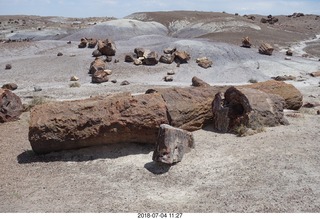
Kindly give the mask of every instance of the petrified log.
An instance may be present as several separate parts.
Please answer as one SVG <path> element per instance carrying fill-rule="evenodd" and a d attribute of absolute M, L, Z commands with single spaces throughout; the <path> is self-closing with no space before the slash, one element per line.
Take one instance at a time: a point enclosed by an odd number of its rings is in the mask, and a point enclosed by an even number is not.
<path fill-rule="evenodd" d="M 98 42 L 98 40 L 96 39 L 90 38 L 92 39 L 88 39 L 88 48 L 95 48 Z"/>
<path fill-rule="evenodd" d="M 289 124 L 288 122 L 284 117 L 283 111 L 284 101 L 282 98 L 277 95 L 270 94 L 257 90 L 249 88 L 240 88 L 230 87 L 224 94 L 225 99 L 223 101 L 220 94 L 216 94 L 215 98 L 212 105 L 214 125 L 217 131 L 224 132 L 229 132 L 242 125 L 249 128 L 255 129 L 266 126 L 270 127 Z"/>
<path fill-rule="evenodd" d="M 100 70 L 104 70 L 106 68 L 106 64 L 102 59 L 98 58 L 96 58 L 90 65 L 90 67 L 89 74 L 93 74 L 91 75 L 96 74 L 94 73 Z"/>
<path fill-rule="evenodd" d="M 210 87 L 210 85 L 204 81 L 199 78 L 195 76 L 192 78 L 192 86 L 197 87 Z"/>
<path fill-rule="evenodd" d="M 156 65 L 158 62 L 158 54 L 154 51 L 152 51 L 146 50 L 144 54 L 143 64 L 144 63 L 146 65 Z"/>
<path fill-rule="evenodd" d="M 274 49 L 270 44 L 266 43 L 262 43 L 260 47 L 259 48 L 259 53 L 262 54 L 268 55 L 272 55 Z"/>
<path fill-rule="evenodd" d="M 9 90 L 0 88 L 0 123 L 8 122 L 17 120 L 23 111 L 23 108 L 21 100 L 17 95 L 13 93 Z"/>
<path fill-rule="evenodd" d="M 298 110 L 302 106 L 303 102 L 303 96 L 299 90 L 292 85 L 281 81 L 269 80 L 269 81 L 251 84 L 244 87 L 246 87 L 260 90 L 267 93 L 274 94 L 281 96 L 285 101 L 285 106 L 283 107 L 287 109 Z"/>
<path fill-rule="evenodd" d="M 173 53 L 175 57 L 175 61 L 178 63 L 187 63 L 190 59 L 190 54 L 185 51 L 176 51 Z"/>
<path fill-rule="evenodd" d="M 206 69 L 212 66 L 213 62 L 211 61 L 206 57 L 204 57 L 196 59 L 196 64 L 197 62 L 199 66 Z"/>
<path fill-rule="evenodd" d="M 189 153 L 193 147 L 194 149 L 194 139 L 192 133 L 181 129 L 175 128 L 171 126 L 166 124 L 161 124 L 159 130 L 155 150 L 153 154 L 153 161 L 160 162 L 168 164 L 173 164 L 181 161 L 185 153 Z"/>
<path fill-rule="evenodd" d="M 103 41 L 99 40 L 98 41 L 98 49 L 101 53 L 103 55 L 110 56 L 114 56 L 116 53 L 116 47 L 115 43 L 111 40 L 109 39 L 107 39 Z"/>
<path fill-rule="evenodd" d="M 29 138 L 33 151 L 37 153 L 45 153 L 62 150 L 79 148 L 98 145 L 123 142 L 155 143 L 160 125 L 169 123 L 165 103 L 161 96 L 157 94 L 146 94 L 134 96 L 128 93 L 124 93 L 102 98 L 92 98 L 84 100 L 49 103 L 34 107 L 31 111 L 30 115 Z"/>
<path fill-rule="evenodd" d="M 136 48 L 135 47 L 134 52 L 137 56 L 139 59 L 139 57 L 143 57 L 146 50 L 143 48 Z"/>
<path fill-rule="evenodd" d="M 134 62 L 135 54 L 133 54 L 129 53 L 131 54 L 126 54 L 125 57 L 125 62 Z"/>
<path fill-rule="evenodd" d="M 79 43 L 78 48 L 86 48 L 87 44 L 87 39 L 85 38 L 81 38 L 80 45 Z"/>
<path fill-rule="evenodd" d="M 2 87 L 2 89 L 5 89 L 12 90 L 12 91 L 17 89 L 18 87 L 18 85 L 14 83 L 6 83 L 8 84 L 4 84 Z"/>
<path fill-rule="evenodd" d="M 318 72 L 314 72 L 310 74 L 312 77 L 320 77 L 320 71 L 316 71 Z"/>
<path fill-rule="evenodd" d="M 100 83 L 107 82 L 109 80 L 108 75 L 109 75 L 107 71 L 103 70 L 99 70 L 95 72 L 92 76 L 92 83 Z"/>
<path fill-rule="evenodd" d="M 246 38 L 245 36 L 242 40 L 242 47 L 249 48 L 251 48 L 252 43 L 251 45 L 250 40 L 248 36 Z"/>
<path fill-rule="evenodd" d="M 163 56 L 162 54 L 159 60 L 159 62 L 167 64 L 169 64 L 173 63 L 175 56 L 171 54 L 164 54 Z"/>

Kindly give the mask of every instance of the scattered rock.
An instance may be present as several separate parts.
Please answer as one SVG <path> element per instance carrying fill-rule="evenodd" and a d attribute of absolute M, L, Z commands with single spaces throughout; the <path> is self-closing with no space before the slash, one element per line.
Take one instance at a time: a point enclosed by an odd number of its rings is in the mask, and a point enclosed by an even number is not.
<path fill-rule="evenodd" d="M 281 96 L 285 101 L 286 102 L 285 107 L 287 109 L 297 110 L 302 106 L 303 102 L 303 96 L 299 90 L 292 85 L 286 83 L 282 81 L 269 80 L 269 81 L 247 85 L 245 87 L 256 89 L 260 90 L 269 94 L 275 94 Z"/>
<path fill-rule="evenodd" d="M 86 48 L 87 46 L 87 39 L 85 38 L 81 38 L 80 43 L 78 46 L 78 48 Z"/>
<path fill-rule="evenodd" d="M 98 58 L 96 58 L 90 65 L 89 75 L 90 74 L 92 74 L 93 75 L 96 71 L 101 70 L 105 70 L 106 66 L 106 64 L 102 59 Z"/>
<path fill-rule="evenodd" d="M 291 60 L 291 58 L 289 57 L 285 57 L 285 60 Z"/>
<path fill-rule="evenodd" d="M 135 59 L 134 61 L 134 65 L 142 65 L 143 63 L 141 59 Z"/>
<path fill-rule="evenodd" d="M 20 98 L 15 94 L 9 90 L 7 89 L 1 89 L 0 87 L 0 123 L 8 122 L 17 120 L 20 118 L 19 117 L 23 111 L 23 106 Z"/>
<path fill-rule="evenodd" d="M 173 81 L 173 77 L 171 76 L 166 76 L 163 78 L 165 82 L 169 82 Z"/>
<path fill-rule="evenodd" d="M 108 62 L 112 62 L 112 57 L 110 56 L 106 56 L 105 60 L 103 61 Z"/>
<path fill-rule="evenodd" d="M 289 49 L 289 50 L 286 51 L 286 55 L 289 56 L 293 56 L 293 51 Z"/>
<path fill-rule="evenodd" d="M 56 55 L 59 56 L 63 56 L 63 53 L 60 52 Z"/>
<path fill-rule="evenodd" d="M 270 15 L 266 18 L 261 18 L 260 22 L 263 23 L 275 24 L 275 23 L 279 21 L 279 19 L 275 17 L 274 17 L 271 15 Z"/>
<path fill-rule="evenodd" d="M 210 85 L 204 81 L 199 78 L 195 76 L 192 78 L 192 86 L 197 87 L 210 87 Z"/>
<path fill-rule="evenodd" d="M 113 83 L 117 83 L 117 81 L 118 80 L 114 79 L 110 81 Z"/>
<path fill-rule="evenodd" d="M 98 50 L 94 50 L 92 53 L 93 58 L 94 57 L 97 57 L 102 56 L 101 52 Z"/>
<path fill-rule="evenodd" d="M 314 72 L 310 74 L 312 77 L 320 77 L 320 71 L 316 71 L 318 72 Z"/>
<path fill-rule="evenodd" d="M 78 81 L 80 79 L 76 76 L 71 76 L 70 81 Z"/>
<path fill-rule="evenodd" d="M 114 56 L 116 53 L 116 47 L 115 43 L 111 40 L 109 39 L 107 39 L 103 41 L 99 40 L 98 43 L 98 49 L 101 53 L 103 55 L 110 56 Z"/>
<path fill-rule="evenodd" d="M 99 70 L 97 71 L 93 74 L 92 75 L 92 83 L 101 83 L 106 82 L 110 79 L 108 79 L 108 74 L 103 70 Z"/>
<path fill-rule="evenodd" d="M 310 108 L 314 108 L 316 105 L 312 103 L 309 103 L 309 102 L 305 104 L 301 107 Z"/>
<path fill-rule="evenodd" d="M 71 44 L 71 41 L 68 41 L 67 44 Z"/>
<path fill-rule="evenodd" d="M 14 83 L 6 83 L 8 84 L 4 84 L 2 87 L 2 89 L 7 89 L 12 91 L 17 89 L 18 87 L 18 85 Z"/>
<path fill-rule="evenodd" d="M 271 78 L 277 81 L 281 81 L 292 80 L 296 80 L 296 77 L 291 75 L 283 75 L 285 76 L 281 76 L 271 77 Z"/>
<path fill-rule="evenodd" d="M 187 63 L 190 59 L 190 54 L 185 51 L 176 51 L 173 53 L 175 57 L 175 61 L 178 63 Z"/>
<path fill-rule="evenodd" d="M 125 57 L 125 62 L 134 62 L 134 55 L 132 54 L 126 54 Z"/>
<path fill-rule="evenodd" d="M 167 72 L 167 75 L 175 75 L 175 72 L 172 70 L 171 70 Z"/>
<path fill-rule="evenodd" d="M 320 110 L 317 110 L 317 115 L 320 115 Z"/>
<path fill-rule="evenodd" d="M 33 107 L 30 112 L 29 139 L 32 148 L 34 152 L 40 154 L 63 150 L 110 144 L 115 143 L 130 142 L 154 144 L 156 141 L 159 128 L 161 124 L 168 124 L 166 105 L 162 97 L 157 94 L 146 94 L 133 96 L 129 93 L 123 93 L 119 94 L 114 94 L 107 97 L 99 97 L 82 100 L 57 102 L 40 105 Z"/>
<path fill-rule="evenodd" d="M 274 49 L 270 44 L 266 43 L 262 43 L 260 47 L 259 48 L 259 53 L 262 54 L 268 55 L 272 55 Z"/>
<path fill-rule="evenodd" d="M 248 36 L 246 38 L 245 36 L 242 40 L 242 47 L 249 48 L 251 48 L 252 43 L 251 45 L 250 40 Z"/>
<path fill-rule="evenodd" d="M 88 38 L 88 48 L 95 48 L 98 42 L 97 39 L 90 38 L 89 40 Z"/>
<path fill-rule="evenodd" d="M 130 83 L 126 80 L 124 81 L 123 81 L 119 84 L 122 86 L 129 85 Z"/>
<path fill-rule="evenodd" d="M 163 52 L 166 54 L 172 54 L 178 49 L 174 48 L 166 48 L 166 50 L 165 48 Z"/>
<path fill-rule="evenodd" d="M 144 57 L 145 49 L 143 48 L 136 48 L 135 47 L 134 52 L 137 56 L 139 58 L 140 57 Z"/>
<path fill-rule="evenodd" d="M 213 62 L 211 61 L 206 57 L 204 57 L 196 59 L 196 61 L 200 67 L 207 69 L 208 68 L 212 66 Z"/>
<path fill-rule="evenodd" d="M 154 51 L 152 51 L 146 50 L 143 57 L 144 57 L 143 62 L 143 64 L 148 65 L 156 65 L 158 62 L 158 54 Z"/>
<path fill-rule="evenodd" d="M 34 92 L 38 92 L 42 91 L 42 88 L 39 86 L 34 86 Z"/>
<path fill-rule="evenodd" d="M 220 92 L 216 94 L 212 104 L 214 126 L 217 131 L 225 133 L 226 132 L 233 132 L 238 127 L 243 126 L 249 128 L 256 129 L 261 128 L 266 126 L 270 127 L 289 124 L 285 118 L 283 113 L 284 101 L 282 98 L 277 95 L 269 94 L 258 90 L 247 88 L 240 88 L 230 87 L 224 94 L 225 99 L 222 99 Z"/>
<path fill-rule="evenodd" d="M 6 64 L 5 69 L 8 70 L 12 69 L 12 65 L 10 64 Z"/>
<path fill-rule="evenodd" d="M 115 59 L 114 62 L 115 63 L 119 63 L 119 59 Z"/>
<path fill-rule="evenodd" d="M 175 56 L 171 54 L 164 54 L 163 56 L 162 54 L 159 60 L 159 62 L 167 64 L 172 64 L 174 60 Z"/>
<path fill-rule="evenodd" d="M 76 88 L 81 86 L 81 84 L 77 82 L 74 82 L 68 85 L 70 86 L 68 87 L 72 88 Z"/>
<path fill-rule="evenodd" d="M 194 139 L 192 133 L 178 128 L 175 128 L 169 125 L 165 124 L 161 124 L 159 130 L 155 150 L 153 154 L 153 161 L 168 164 L 174 164 L 181 161 L 185 153 L 189 153 L 193 147 L 194 149 Z"/>

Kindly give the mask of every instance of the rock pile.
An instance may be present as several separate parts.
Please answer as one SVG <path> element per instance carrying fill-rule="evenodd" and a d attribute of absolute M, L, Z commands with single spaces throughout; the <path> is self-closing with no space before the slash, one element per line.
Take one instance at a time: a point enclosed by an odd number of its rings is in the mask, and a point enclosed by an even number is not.
<path fill-rule="evenodd" d="M 266 18 L 261 18 L 261 21 L 259 22 L 264 23 L 274 24 L 278 22 L 280 20 L 278 18 L 274 17 L 271 15 L 270 15 Z"/>

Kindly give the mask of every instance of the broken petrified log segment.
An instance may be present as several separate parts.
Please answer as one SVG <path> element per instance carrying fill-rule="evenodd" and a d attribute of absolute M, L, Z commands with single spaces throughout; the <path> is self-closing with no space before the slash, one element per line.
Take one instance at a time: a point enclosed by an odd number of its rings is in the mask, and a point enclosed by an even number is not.
<path fill-rule="evenodd" d="M 0 88 L 0 123 L 8 122 L 17 120 L 23 111 L 23 106 L 21 100 L 17 95 L 13 93 L 9 90 Z"/>
<path fill-rule="evenodd" d="M 88 43 L 86 38 L 81 38 L 80 43 L 78 46 L 78 48 L 86 48 L 87 44 Z"/>
<path fill-rule="evenodd" d="M 98 49 L 101 53 L 103 55 L 110 56 L 114 56 L 116 53 L 116 47 L 115 43 L 111 40 L 109 39 L 107 39 L 103 41 L 99 40 L 98 41 Z"/>
<path fill-rule="evenodd" d="M 106 64 L 102 59 L 98 58 L 96 58 L 90 65 L 90 67 L 89 74 L 93 74 L 92 75 L 96 73 L 97 71 L 101 70 L 105 70 L 106 66 Z"/>
<path fill-rule="evenodd" d="M 173 164 L 181 161 L 185 153 L 189 153 L 193 147 L 194 149 L 194 139 L 192 133 L 178 128 L 175 128 L 171 126 L 166 124 L 161 124 L 159 130 L 155 150 L 153 154 L 153 161 L 160 162 L 168 164 Z"/>
<path fill-rule="evenodd" d="M 104 70 L 99 70 L 95 72 L 92 76 L 92 83 L 100 83 L 107 82 L 109 80 L 108 76 L 108 74 L 109 76 L 108 71 Z"/>
<path fill-rule="evenodd" d="M 151 51 L 147 50 L 144 53 L 143 58 L 144 56 L 143 63 L 146 65 L 156 65 L 158 62 L 158 55 L 155 51 Z"/>
<path fill-rule="evenodd" d="M 133 96 L 129 93 L 123 93 L 118 95 L 114 95 L 107 97 L 94 98 L 83 100 L 47 103 L 40 106 L 37 106 L 32 109 L 30 115 L 29 138 L 33 151 L 37 153 L 48 153 L 54 151 L 72 149 L 114 143 L 128 142 L 149 143 L 155 144 L 160 124 L 169 124 L 167 117 L 166 104 L 160 95 L 156 94 L 148 94 Z"/>
<path fill-rule="evenodd" d="M 197 62 L 199 66 L 206 69 L 212 66 L 213 62 L 211 61 L 206 57 L 204 57 L 196 59 L 196 64 Z"/>
<path fill-rule="evenodd" d="M 312 77 L 320 77 L 320 71 L 316 71 L 318 72 L 314 72 L 310 74 Z"/>
<path fill-rule="evenodd" d="M 282 98 L 277 95 L 269 94 L 258 90 L 247 88 L 240 88 L 230 87 L 224 94 L 225 99 L 223 101 L 219 93 L 216 95 L 212 105 L 214 125 L 217 131 L 224 132 L 229 132 L 242 125 L 249 128 L 255 129 L 267 126 L 270 127 L 281 125 L 287 125 L 288 121 L 284 117 L 283 111 L 284 101 Z"/>
<path fill-rule="evenodd" d="M 192 87 L 190 88 L 173 88 L 155 89 L 152 91 L 161 95 L 166 103 L 170 125 L 179 128 L 190 131 L 198 130 L 202 128 L 204 124 L 208 124 L 212 120 L 212 116 L 211 105 L 213 99 L 213 95 L 218 92 L 222 90 L 223 91 L 227 89 L 226 87 L 207 87 L 200 88 Z"/>
<path fill-rule="evenodd" d="M 269 80 L 269 81 L 257 83 L 252 84 L 244 86 L 250 88 L 257 89 L 270 94 L 275 94 L 280 96 L 285 100 L 285 104 L 284 108 L 289 109 L 296 110 L 300 109 L 303 103 L 303 96 L 299 90 L 292 85 L 281 81 Z"/>
<path fill-rule="evenodd" d="M 173 53 L 175 57 L 175 61 L 178 63 L 187 63 L 190 59 L 190 54 L 185 51 L 176 51 Z"/>
<path fill-rule="evenodd" d="M 260 47 L 259 48 L 259 53 L 262 54 L 268 55 L 272 55 L 274 49 L 270 44 L 266 43 L 262 43 Z"/>
<path fill-rule="evenodd" d="M 210 87 L 210 85 L 204 81 L 199 78 L 195 76 L 192 78 L 192 86 L 197 87 Z"/>
<path fill-rule="evenodd" d="M 248 36 L 246 38 L 245 36 L 242 40 L 242 47 L 249 48 L 251 48 L 252 43 L 251 45 L 250 40 Z"/>

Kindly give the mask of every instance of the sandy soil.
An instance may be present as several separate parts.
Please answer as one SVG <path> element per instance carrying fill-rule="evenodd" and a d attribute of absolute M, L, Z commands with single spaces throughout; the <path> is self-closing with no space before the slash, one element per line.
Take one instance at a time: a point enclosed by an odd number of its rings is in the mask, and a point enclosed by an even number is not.
<path fill-rule="evenodd" d="M 195 149 L 185 155 L 182 162 L 172 166 L 159 165 L 151 161 L 154 145 L 126 144 L 119 144 L 75 150 L 57 152 L 39 156 L 33 153 L 28 139 L 29 112 L 25 112 L 18 121 L 0 124 L 0 212 L 320 212 L 320 152 L 319 147 L 320 117 L 316 112 L 320 107 L 284 112 L 291 125 L 267 128 L 262 132 L 248 137 L 238 137 L 232 134 L 217 134 L 209 126 L 194 133 Z M 77 42 L 66 43 L 67 39 L 0 44 L 0 84 L 15 82 L 19 86 L 15 93 L 27 104 L 37 95 L 51 100 L 80 99 L 95 95 L 105 95 L 112 92 L 129 91 L 133 93 L 139 93 L 156 86 L 190 86 L 192 77 L 197 76 L 213 84 L 245 84 L 252 78 L 261 81 L 267 80 L 274 76 L 287 74 L 297 76 L 299 80 L 287 82 L 293 84 L 304 94 L 304 102 L 320 103 L 319 78 L 313 78 L 307 74 L 320 69 L 320 62 L 315 58 L 302 58 L 299 52 L 286 61 L 282 43 L 272 56 L 259 55 L 256 48 L 246 49 L 232 44 L 204 39 L 191 39 L 173 38 L 162 33 L 155 35 L 138 35 L 125 40 L 122 28 L 120 38 L 116 39 L 118 63 L 109 63 L 107 67 L 114 71 L 109 79 L 117 79 L 118 83 L 91 84 L 88 72 L 89 65 L 92 60 L 92 49 L 77 49 Z M 192 58 L 190 62 L 181 66 L 160 64 L 153 66 L 136 66 L 123 62 L 125 53 L 132 52 L 135 47 L 144 47 L 160 52 L 165 48 L 173 46 L 188 51 Z M 195 63 L 195 59 L 201 56 L 207 56 L 214 61 L 214 67 L 207 69 L 202 69 Z M 308 36 L 292 44 L 298 52 L 311 43 Z M 80 79 L 81 88 L 69 88 L 71 75 L 77 75 Z M 161 79 L 170 70 L 175 70 L 174 81 L 169 84 Z M 102 24 L 91 29 L 93 34 L 106 29 Z M 127 80 L 132 83 L 127 86 L 120 86 L 121 80 Z M 12 63 L 12 70 L 3 70 L 6 63 Z M 44 89 L 40 92 L 34 92 L 34 86 L 40 86 Z M 79 37 L 78 33 L 73 33 L 67 37 Z M 58 57 L 57 52 L 62 52 L 64 56 Z M 123 26 L 127 26 L 128 20 L 124 20 Z"/>

